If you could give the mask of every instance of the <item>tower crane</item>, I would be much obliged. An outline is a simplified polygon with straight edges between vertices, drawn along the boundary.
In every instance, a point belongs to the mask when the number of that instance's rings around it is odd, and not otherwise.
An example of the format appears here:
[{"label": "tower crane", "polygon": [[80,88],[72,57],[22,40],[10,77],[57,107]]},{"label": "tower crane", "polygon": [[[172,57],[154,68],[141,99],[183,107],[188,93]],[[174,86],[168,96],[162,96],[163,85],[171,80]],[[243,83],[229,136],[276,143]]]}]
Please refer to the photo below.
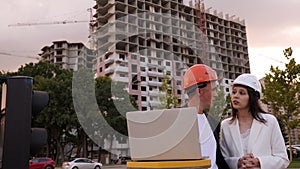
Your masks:
[{"label": "tower crane", "polygon": [[280,60],[266,55],[260,54],[257,56],[261,56],[274,61],[282,64],[284,64],[286,63]]},{"label": "tower crane", "polygon": [[90,47],[92,49],[94,49],[93,40],[93,34],[96,21],[96,20],[93,19],[93,13],[92,8],[88,8],[87,10],[90,14],[90,19],[88,20],[65,20],[61,21],[45,22],[31,22],[23,23],[9,24],[8,27],[21,26],[31,26],[46,25],[59,24],[80,23],[89,23],[89,37],[88,35]]},{"label": "tower crane", "polygon": [[24,56],[10,53],[0,51],[0,55],[13,56],[18,57],[29,58],[39,60],[41,59],[39,57],[29,56]]},{"label": "tower crane", "polygon": [[27,26],[42,25],[59,24],[77,23],[84,23],[88,22],[91,24],[89,25],[90,31],[93,31],[93,27],[95,22],[97,21],[93,19],[93,13],[92,8],[88,8],[87,10],[90,14],[90,19],[88,20],[65,20],[61,21],[45,22],[33,22],[23,23],[9,24],[8,27],[19,26]]},{"label": "tower crane", "polygon": [[71,20],[63,20],[65,21],[61,21],[45,22],[37,22],[39,23],[35,22],[21,23],[12,24],[8,25],[8,27],[19,26],[27,26],[42,25],[46,25],[57,24],[61,24],[76,23],[84,23],[89,22],[91,21],[79,20],[80,21],[73,20],[75,21]]}]

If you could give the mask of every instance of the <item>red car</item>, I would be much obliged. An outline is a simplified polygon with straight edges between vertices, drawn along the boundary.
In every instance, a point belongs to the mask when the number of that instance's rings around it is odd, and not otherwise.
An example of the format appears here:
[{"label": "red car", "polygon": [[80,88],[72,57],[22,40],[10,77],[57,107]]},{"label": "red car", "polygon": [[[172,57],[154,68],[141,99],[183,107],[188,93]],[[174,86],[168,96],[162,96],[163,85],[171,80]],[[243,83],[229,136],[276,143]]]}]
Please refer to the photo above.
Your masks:
[{"label": "red car", "polygon": [[56,164],[55,161],[54,162],[51,158],[45,157],[36,157],[38,158],[34,158],[30,160],[29,165],[29,169],[54,169]]}]

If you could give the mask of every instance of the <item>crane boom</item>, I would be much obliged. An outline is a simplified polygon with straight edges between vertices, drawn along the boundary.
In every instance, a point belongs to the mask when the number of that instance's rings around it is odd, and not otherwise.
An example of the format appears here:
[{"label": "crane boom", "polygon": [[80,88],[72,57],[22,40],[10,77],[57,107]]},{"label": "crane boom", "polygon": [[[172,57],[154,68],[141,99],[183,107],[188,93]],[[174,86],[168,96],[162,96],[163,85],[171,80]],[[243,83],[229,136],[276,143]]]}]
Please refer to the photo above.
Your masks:
[{"label": "crane boom", "polygon": [[76,21],[76,20],[74,21],[70,20],[66,20],[64,21],[59,21],[47,22],[43,22],[35,23],[37,22],[26,23],[22,23],[12,24],[8,25],[8,27],[15,26],[25,26],[40,25],[45,25],[56,24],[60,24],[75,23],[82,23],[91,22],[87,20],[82,20]]},{"label": "crane boom", "polygon": [[9,24],[8,27],[21,26],[34,26],[43,25],[60,24],[77,23],[89,23],[89,40],[90,48],[93,49],[94,49],[94,42],[93,37],[94,29],[96,21],[96,20],[93,19],[93,12],[92,8],[88,8],[87,10],[90,14],[90,20],[65,20],[61,21],[43,22],[33,22],[23,23]]},{"label": "crane boom", "polygon": [[12,56],[21,57],[25,57],[33,59],[40,60],[40,58],[39,57],[29,56],[23,56],[15,54],[8,53],[6,52],[1,52],[0,50],[0,55]]}]

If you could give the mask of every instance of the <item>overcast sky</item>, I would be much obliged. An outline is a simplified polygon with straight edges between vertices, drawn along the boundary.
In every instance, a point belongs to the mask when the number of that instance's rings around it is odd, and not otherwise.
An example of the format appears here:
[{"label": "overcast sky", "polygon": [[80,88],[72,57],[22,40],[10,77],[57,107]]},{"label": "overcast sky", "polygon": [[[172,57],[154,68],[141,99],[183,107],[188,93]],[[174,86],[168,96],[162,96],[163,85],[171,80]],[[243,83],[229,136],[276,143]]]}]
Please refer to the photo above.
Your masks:
[{"label": "overcast sky", "polygon": [[[68,24],[53,24],[45,26],[18,26],[8,27],[9,24],[24,23],[33,23],[50,22],[66,20],[89,20],[89,13],[87,9],[95,5],[95,1],[91,0],[28,0],[24,1],[18,0],[8,0],[10,1],[1,2],[0,11],[0,70],[9,71],[14,71],[23,64],[38,61],[25,56],[33,56],[38,54],[43,46],[51,45],[52,41],[59,40],[66,40],[70,42],[82,42],[86,44],[88,40],[88,23]],[[276,60],[285,61],[281,50],[291,46],[294,50],[294,56],[298,56],[298,64],[300,60],[300,1],[298,0],[253,0],[249,1],[233,0],[205,0],[206,9],[210,7],[224,13],[245,19],[246,23],[251,72],[260,78],[268,71],[271,64],[276,65],[283,65]],[[8,53],[15,56],[7,56]]]}]

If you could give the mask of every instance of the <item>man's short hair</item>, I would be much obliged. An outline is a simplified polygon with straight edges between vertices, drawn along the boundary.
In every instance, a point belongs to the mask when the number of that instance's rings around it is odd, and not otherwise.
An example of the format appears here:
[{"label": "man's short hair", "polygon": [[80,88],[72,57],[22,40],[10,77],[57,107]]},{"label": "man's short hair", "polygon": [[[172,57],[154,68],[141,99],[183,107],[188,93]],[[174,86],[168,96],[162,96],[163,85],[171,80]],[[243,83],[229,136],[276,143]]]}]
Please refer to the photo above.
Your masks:
[{"label": "man's short hair", "polygon": [[208,83],[210,83],[210,81],[206,82],[204,82],[198,83],[185,89],[186,92],[189,97],[193,96],[195,93],[197,88],[198,89],[203,88],[207,86]]}]

